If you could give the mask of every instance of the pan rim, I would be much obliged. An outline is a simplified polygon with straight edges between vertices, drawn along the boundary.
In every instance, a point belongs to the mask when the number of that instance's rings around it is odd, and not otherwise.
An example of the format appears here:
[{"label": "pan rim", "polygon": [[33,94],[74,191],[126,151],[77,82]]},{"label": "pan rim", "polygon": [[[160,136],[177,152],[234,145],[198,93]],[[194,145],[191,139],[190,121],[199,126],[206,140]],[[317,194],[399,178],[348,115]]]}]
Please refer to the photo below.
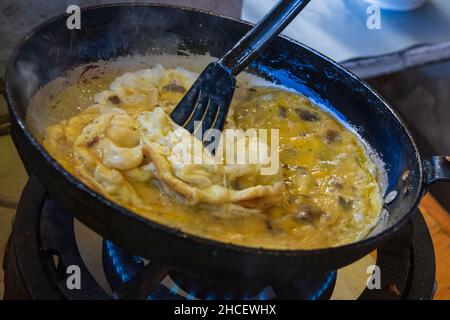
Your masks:
[{"label": "pan rim", "polygon": [[[5,96],[10,114],[32,147],[36,149],[39,153],[52,168],[69,183],[81,190],[84,194],[101,202],[111,210],[127,218],[135,219],[139,223],[158,231],[202,245],[206,245],[223,250],[244,253],[279,257],[284,256],[311,255],[318,255],[350,249],[356,246],[370,245],[375,242],[384,240],[397,231],[408,221],[412,213],[419,203],[423,192],[423,168],[420,154],[411,133],[404,122],[398,114],[381,95],[363,80],[330,58],[300,42],[284,35],[278,36],[288,42],[319,57],[361,84],[364,88],[378,100],[382,102],[384,106],[394,117],[406,135],[414,151],[418,169],[418,187],[414,202],[409,206],[409,210],[403,215],[397,223],[373,235],[361,240],[340,246],[311,249],[269,249],[261,247],[249,247],[197,236],[146,218],[108,199],[82,182],[67,171],[47,152],[28,129],[26,123],[19,114],[18,109],[11,93],[12,91],[10,77],[19,51],[28,40],[46,26],[69,15],[64,13],[47,20],[35,27],[20,40],[12,52],[7,63],[5,81]],[[229,20],[249,26],[254,25],[243,20],[214,13],[210,11],[182,6],[153,3],[115,3],[81,7],[82,11],[95,10],[114,7],[135,7],[142,6],[147,7],[176,9],[184,11],[201,13]]]}]

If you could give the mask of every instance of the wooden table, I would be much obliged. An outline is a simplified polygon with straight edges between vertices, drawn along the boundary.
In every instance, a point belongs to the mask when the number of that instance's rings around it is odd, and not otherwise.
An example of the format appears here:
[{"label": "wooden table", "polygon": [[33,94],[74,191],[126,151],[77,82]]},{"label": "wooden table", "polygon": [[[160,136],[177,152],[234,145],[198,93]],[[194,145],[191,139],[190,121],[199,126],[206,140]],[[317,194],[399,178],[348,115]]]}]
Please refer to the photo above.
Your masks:
[{"label": "wooden table", "polygon": [[433,241],[436,259],[436,272],[437,290],[434,299],[439,300],[450,300],[450,214],[428,193],[423,199],[420,205],[420,209],[429,228]]}]

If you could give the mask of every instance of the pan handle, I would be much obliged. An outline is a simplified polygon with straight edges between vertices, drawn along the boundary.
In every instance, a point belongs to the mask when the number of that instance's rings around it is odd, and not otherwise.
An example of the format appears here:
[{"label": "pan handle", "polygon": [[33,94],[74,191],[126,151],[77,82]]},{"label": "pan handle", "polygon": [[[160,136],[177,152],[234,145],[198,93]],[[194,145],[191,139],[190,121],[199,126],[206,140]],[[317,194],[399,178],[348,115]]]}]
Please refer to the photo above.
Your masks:
[{"label": "pan handle", "polygon": [[423,161],[424,177],[424,182],[427,187],[435,183],[440,182],[450,182],[450,156],[432,156],[431,158]]}]

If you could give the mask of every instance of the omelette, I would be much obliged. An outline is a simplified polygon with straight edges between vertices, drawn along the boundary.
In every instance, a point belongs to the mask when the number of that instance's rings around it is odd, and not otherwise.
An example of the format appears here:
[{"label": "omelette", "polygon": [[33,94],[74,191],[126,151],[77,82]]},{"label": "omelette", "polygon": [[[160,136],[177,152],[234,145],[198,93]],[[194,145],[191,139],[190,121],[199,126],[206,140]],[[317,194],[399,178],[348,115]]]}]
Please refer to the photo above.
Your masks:
[{"label": "omelette", "polygon": [[[252,129],[277,129],[279,134],[277,148],[280,166],[271,175],[261,173],[265,164],[258,156],[253,163],[236,163],[215,155],[204,147],[194,136],[171,120],[170,113],[198,75],[183,68],[168,68],[157,66],[123,74],[116,78],[104,89],[92,94],[92,102],[88,107],[57,123],[47,127],[42,141],[46,150],[73,175],[107,198],[149,219],[197,236],[238,245],[276,249],[311,249],[342,245],[364,238],[379,220],[382,207],[382,198],[377,168],[368,152],[357,136],[331,115],[302,95],[272,86],[250,85],[238,82],[238,89],[228,114],[225,129],[245,130]],[[242,146],[266,151],[275,144],[271,139],[254,141],[244,136]],[[222,137],[220,147],[226,150],[235,146]],[[57,99],[57,104],[68,103],[63,91]],[[201,154],[201,161],[185,161],[186,155],[195,160]]]}]

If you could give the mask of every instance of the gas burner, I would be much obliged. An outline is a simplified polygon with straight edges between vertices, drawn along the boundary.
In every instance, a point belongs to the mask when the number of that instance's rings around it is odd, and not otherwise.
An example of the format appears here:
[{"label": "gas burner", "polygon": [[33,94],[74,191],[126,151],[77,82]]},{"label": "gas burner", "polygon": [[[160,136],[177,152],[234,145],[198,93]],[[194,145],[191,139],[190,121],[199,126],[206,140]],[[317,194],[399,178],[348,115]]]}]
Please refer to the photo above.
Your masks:
[{"label": "gas burner", "polygon": [[[5,299],[131,299],[135,298],[159,300],[206,299],[245,299],[258,300],[281,299],[329,299],[337,288],[336,282],[340,271],[305,279],[298,279],[289,283],[271,284],[251,284],[224,282],[217,279],[211,279],[156,265],[139,257],[128,254],[118,246],[107,240],[100,240],[98,253],[100,276],[84,260],[81,253],[86,245],[77,240],[75,219],[49,197],[38,180],[32,177],[25,188],[17,210],[13,231],[10,238],[4,260],[5,280]],[[377,250],[377,264],[381,271],[381,290],[364,289],[359,296],[360,299],[431,299],[434,292],[435,280],[434,276],[435,264],[433,247],[429,233],[421,214],[417,212],[409,223],[402,228],[390,242]],[[66,267],[73,265],[80,267],[81,281],[81,290],[68,290],[66,283],[67,276]]]},{"label": "gas burner", "polygon": [[[277,285],[268,285],[246,284],[238,282],[226,282],[185,273],[181,271],[170,271],[162,270],[163,278],[147,297],[147,299],[154,300],[182,299],[193,300],[197,299],[212,300],[218,299],[225,300],[255,300],[288,299],[292,298],[313,300],[320,299],[330,299],[336,279],[336,271],[325,275],[318,276],[313,279],[298,280],[287,284]],[[158,269],[159,267],[145,262],[142,258],[129,255],[110,241],[105,240],[103,246],[103,264],[106,276],[113,291],[117,290],[135,276],[148,268]],[[159,270],[153,274],[157,277],[161,277]]]}]

